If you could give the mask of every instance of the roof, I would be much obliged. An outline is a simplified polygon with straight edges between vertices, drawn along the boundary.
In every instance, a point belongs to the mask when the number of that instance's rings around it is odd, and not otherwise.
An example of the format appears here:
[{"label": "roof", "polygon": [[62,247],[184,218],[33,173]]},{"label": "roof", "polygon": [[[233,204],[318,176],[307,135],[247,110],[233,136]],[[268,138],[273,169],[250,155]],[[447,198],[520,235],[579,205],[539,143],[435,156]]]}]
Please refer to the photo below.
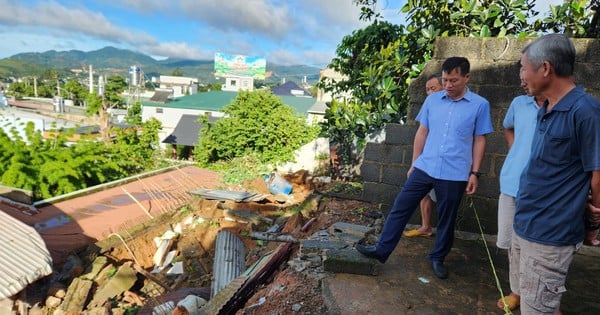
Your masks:
[{"label": "roof", "polygon": [[[201,111],[220,111],[227,105],[233,102],[237,96],[237,92],[225,91],[210,91],[184,96],[163,104],[146,101],[143,101],[143,106],[168,108],[191,109]],[[310,97],[279,96],[282,100],[283,103],[294,108],[296,112],[305,115],[307,114],[308,110],[313,104],[315,99]]]},{"label": "roof", "polygon": [[317,101],[309,108],[308,113],[321,114],[325,114],[325,113],[327,109],[327,103],[323,101]]},{"label": "roof", "polygon": [[[184,115],[180,119],[173,132],[161,142],[165,143],[180,145],[193,146],[198,146],[199,133],[204,124],[198,123],[199,115]],[[210,116],[209,118],[210,122],[215,122],[218,118]]]},{"label": "roof", "polygon": [[168,100],[172,92],[170,91],[158,91],[158,89],[150,99],[150,101],[160,103],[166,103]]},{"label": "roof", "polygon": [[43,239],[34,228],[24,223],[4,212],[0,211],[0,292],[0,300],[13,296],[35,281],[52,273],[52,259]]},{"label": "roof", "polygon": [[[270,88],[271,92],[275,95],[282,96],[293,96],[306,97],[306,96],[310,97],[311,95],[309,92],[299,86],[294,82],[290,81],[288,81],[283,84],[278,86],[275,86]],[[299,94],[292,93],[292,91],[302,92],[302,94],[298,95]]]}]

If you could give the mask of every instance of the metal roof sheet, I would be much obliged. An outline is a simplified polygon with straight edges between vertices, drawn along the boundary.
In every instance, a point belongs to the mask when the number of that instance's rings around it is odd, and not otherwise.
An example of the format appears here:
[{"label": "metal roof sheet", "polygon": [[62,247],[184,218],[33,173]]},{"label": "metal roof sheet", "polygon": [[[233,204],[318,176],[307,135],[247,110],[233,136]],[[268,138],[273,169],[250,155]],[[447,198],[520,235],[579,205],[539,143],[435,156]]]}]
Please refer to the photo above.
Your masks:
[{"label": "metal roof sheet", "polygon": [[35,281],[52,273],[52,260],[49,252],[41,236],[36,232],[34,228],[25,224],[0,210],[0,300],[13,296]]}]

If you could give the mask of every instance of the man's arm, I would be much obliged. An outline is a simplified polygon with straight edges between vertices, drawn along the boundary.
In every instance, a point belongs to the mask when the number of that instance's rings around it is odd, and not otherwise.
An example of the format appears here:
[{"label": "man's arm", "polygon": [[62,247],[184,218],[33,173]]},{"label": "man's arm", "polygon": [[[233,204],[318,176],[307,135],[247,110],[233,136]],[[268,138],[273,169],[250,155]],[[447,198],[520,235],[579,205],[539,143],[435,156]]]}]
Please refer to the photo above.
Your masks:
[{"label": "man's arm", "polygon": [[416,160],[422,153],[426,140],[428,133],[428,128],[422,125],[420,125],[415,135],[413,146],[413,154],[412,159],[411,166],[406,176],[410,176],[410,172],[411,174],[413,170],[413,165]]},{"label": "man's arm", "polygon": [[[486,145],[486,138],[485,134],[480,136],[475,136],[473,146],[473,160],[471,170],[479,172],[483,159],[485,151]],[[470,195],[475,193],[477,189],[478,184],[478,180],[477,176],[470,174],[468,180],[467,188],[466,189],[466,193]]]},{"label": "man's arm", "polygon": [[512,146],[514,142],[514,128],[505,128],[503,131],[507,144],[509,151]]}]

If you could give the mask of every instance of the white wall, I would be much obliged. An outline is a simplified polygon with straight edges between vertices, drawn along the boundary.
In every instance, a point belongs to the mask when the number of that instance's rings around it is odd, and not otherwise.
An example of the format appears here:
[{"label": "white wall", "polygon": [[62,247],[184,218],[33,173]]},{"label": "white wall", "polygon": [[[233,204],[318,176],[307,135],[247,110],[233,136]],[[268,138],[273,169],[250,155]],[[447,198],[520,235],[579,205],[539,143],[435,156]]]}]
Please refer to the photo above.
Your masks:
[{"label": "white wall", "polygon": [[[164,107],[142,106],[142,121],[146,121],[154,117],[160,121],[161,121],[163,129],[159,133],[159,141],[162,145],[162,141],[173,132],[183,114],[199,116],[208,113],[214,117],[223,117],[225,113],[218,111],[174,108]],[[162,109],[162,113],[157,112],[158,109]]]}]

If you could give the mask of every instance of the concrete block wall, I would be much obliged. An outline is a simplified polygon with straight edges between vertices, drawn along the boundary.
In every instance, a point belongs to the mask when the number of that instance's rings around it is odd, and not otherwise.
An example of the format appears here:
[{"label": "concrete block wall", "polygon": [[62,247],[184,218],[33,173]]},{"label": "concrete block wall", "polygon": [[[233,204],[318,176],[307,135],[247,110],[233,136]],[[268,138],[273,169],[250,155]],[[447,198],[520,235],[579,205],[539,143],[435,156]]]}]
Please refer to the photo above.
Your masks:
[{"label": "concrete block wall", "polygon": [[[471,64],[471,78],[468,85],[471,90],[481,95],[490,101],[494,132],[487,136],[487,148],[481,170],[483,174],[480,179],[477,193],[470,198],[464,198],[458,213],[457,230],[479,232],[477,221],[473,209],[475,208],[485,234],[497,234],[497,203],[499,192],[499,174],[507,152],[507,148],[502,129],[502,120],[513,98],[523,94],[518,76],[521,49],[534,39],[445,37],[436,40],[433,58],[427,63],[420,77],[414,80],[409,87],[410,100],[406,125],[390,124],[386,126],[386,139],[381,143],[370,143],[366,145],[361,171],[364,187],[363,199],[382,204],[384,211],[388,211],[406,179],[406,174],[411,164],[413,139],[418,126],[414,119],[418,113],[426,95],[424,89],[426,79],[429,75],[440,72],[443,61],[448,57],[461,56],[468,58]],[[600,71],[600,39],[573,39],[577,52],[575,75],[576,83],[583,85],[587,92],[600,99],[600,81],[596,76]],[[417,208],[409,223],[420,224],[420,214]]]}]

